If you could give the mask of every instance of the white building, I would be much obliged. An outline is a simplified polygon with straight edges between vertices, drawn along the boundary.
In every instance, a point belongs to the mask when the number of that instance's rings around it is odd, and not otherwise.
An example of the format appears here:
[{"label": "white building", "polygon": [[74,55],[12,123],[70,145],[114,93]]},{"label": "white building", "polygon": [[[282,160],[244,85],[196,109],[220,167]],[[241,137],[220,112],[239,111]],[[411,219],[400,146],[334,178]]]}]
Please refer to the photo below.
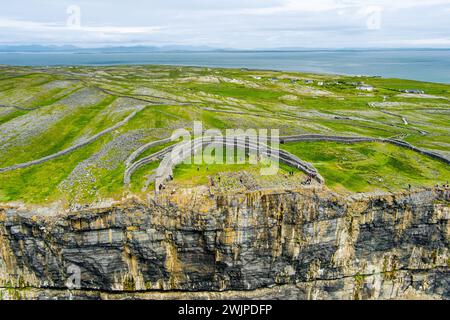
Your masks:
[{"label": "white building", "polygon": [[422,94],[426,93],[422,90],[414,90],[408,89],[403,91],[404,93],[417,94]]},{"label": "white building", "polygon": [[369,85],[360,85],[362,86],[358,86],[357,89],[363,91],[371,92],[374,91],[374,87]]}]

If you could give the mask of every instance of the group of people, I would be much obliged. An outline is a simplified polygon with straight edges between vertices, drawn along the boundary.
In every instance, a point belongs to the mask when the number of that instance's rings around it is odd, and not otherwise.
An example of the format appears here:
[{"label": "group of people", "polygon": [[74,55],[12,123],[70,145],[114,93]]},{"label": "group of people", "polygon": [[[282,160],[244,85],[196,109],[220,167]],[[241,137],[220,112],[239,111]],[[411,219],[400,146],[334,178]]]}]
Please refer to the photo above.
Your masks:
[{"label": "group of people", "polygon": [[[313,182],[312,181],[316,176],[315,174],[309,173],[307,176],[306,180],[302,183],[304,184],[309,185]],[[289,171],[289,176],[294,176],[295,174],[295,172],[293,171]]]},{"label": "group of people", "polygon": [[[447,189],[449,189],[450,187],[449,181],[447,181],[446,184],[444,184],[443,183],[442,188]],[[437,189],[441,188],[441,187],[438,183],[435,187]]]},{"label": "group of people", "polygon": [[302,184],[310,185],[312,184],[312,180],[316,177],[316,175],[311,173],[308,173],[307,177],[304,183]]}]

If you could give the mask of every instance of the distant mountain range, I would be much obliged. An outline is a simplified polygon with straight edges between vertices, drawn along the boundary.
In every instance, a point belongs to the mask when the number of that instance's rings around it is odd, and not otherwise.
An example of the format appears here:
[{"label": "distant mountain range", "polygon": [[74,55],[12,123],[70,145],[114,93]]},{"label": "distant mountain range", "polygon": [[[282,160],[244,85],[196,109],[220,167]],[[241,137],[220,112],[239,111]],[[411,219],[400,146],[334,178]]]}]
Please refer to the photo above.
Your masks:
[{"label": "distant mountain range", "polygon": [[0,53],[16,53],[20,52],[25,53],[134,53],[157,52],[184,52],[207,52],[242,51],[331,51],[360,50],[364,51],[387,50],[448,50],[450,49],[405,48],[337,48],[305,48],[291,47],[275,48],[253,49],[216,48],[208,46],[165,45],[163,46],[146,46],[142,45],[132,46],[114,46],[89,48],[85,48],[69,45],[63,45],[59,46],[55,45],[0,45]]},{"label": "distant mountain range", "polygon": [[187,46],[177,45],[155,46],[118,46],[106,47],[88,48],[84,48],[68,45],[56,46],[48,45],[50,46],[42,45],[0,45],[0,52],[11,52],[9,53],[18,52],[40,53],[49,52],[62,52],[85,53],[129,53],[150,52],[173,51],[211,51],[224,50],[205,46]]}]

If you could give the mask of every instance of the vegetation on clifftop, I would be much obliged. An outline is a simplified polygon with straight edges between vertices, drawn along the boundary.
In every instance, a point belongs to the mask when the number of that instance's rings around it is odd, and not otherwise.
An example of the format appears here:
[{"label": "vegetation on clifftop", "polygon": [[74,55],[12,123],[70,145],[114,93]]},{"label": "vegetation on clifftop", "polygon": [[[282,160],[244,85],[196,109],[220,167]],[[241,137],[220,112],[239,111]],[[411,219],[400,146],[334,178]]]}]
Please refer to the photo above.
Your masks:
[{"label": "vegetation on clifftop", "polygon": [[[1,66],[0,74],[0,168],[34,160],[56,153],[76,145],[117,124],[136,112],[127,122],[86,145],[55,159],[25,168],[0,173],[0,202],[21,201],[28,203],[43,203],[62,199],[72,202],[89,202],[110,197],[119,198],[131,192],[138,193],[152,192],[152,184],[147,182],[159,163],[150,164],[135,172],[129,189],[123,185],[124,162],[132,152],[144,144],[169,137],[175,129],[184,128],[191,130],[194,121],[202,121],[204,128],[279,129],[281,135],[315,134],[398,139],[450,158],[450,85],[395,79],[307,74],[291,72],[164,66],[67,67],[39,68]],[[449,165],[394,145],[378,143],[345,144],[325,142],[298,142],[280,146],[284,149],[313,164],[325,179],[329,188],[342,192],[394,191],[400,189],[441,184],[450,179]],[[253,187],[286,186],[286,175],[301,184],[306,176],[297,172],[294,178],[290,177],[291,168],[282,167],[278,176],[263,181],[256,179],[258,168],[244,165],[226,167],[222,165],[180,165],[175,170],[173,185],[192,186],[207,183],[223,174],[232,181],[244,181]],[[145,157],[169,145],[148,149],[138,159]],[[405,94],[406,89],[424,90],[426,94]],[[356,89],[363,84],[374,88],[367,92]]]}]

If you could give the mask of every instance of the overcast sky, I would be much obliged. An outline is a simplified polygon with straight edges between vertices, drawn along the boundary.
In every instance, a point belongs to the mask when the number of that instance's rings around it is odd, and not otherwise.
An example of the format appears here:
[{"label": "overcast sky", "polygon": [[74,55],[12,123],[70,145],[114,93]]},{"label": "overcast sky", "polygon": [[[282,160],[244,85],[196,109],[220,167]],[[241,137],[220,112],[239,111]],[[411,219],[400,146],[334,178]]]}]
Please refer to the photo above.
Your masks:
[{"label": "overcast sky", "polygon": [[65,44],[90,47],[109,45],[162,45],[171,44],[249,49],[255,48],[301,47],[312,48],[381,47],[441,47],[450,48],[450,0],[171,0],[57,0],[0,0],[0,44]]}]

